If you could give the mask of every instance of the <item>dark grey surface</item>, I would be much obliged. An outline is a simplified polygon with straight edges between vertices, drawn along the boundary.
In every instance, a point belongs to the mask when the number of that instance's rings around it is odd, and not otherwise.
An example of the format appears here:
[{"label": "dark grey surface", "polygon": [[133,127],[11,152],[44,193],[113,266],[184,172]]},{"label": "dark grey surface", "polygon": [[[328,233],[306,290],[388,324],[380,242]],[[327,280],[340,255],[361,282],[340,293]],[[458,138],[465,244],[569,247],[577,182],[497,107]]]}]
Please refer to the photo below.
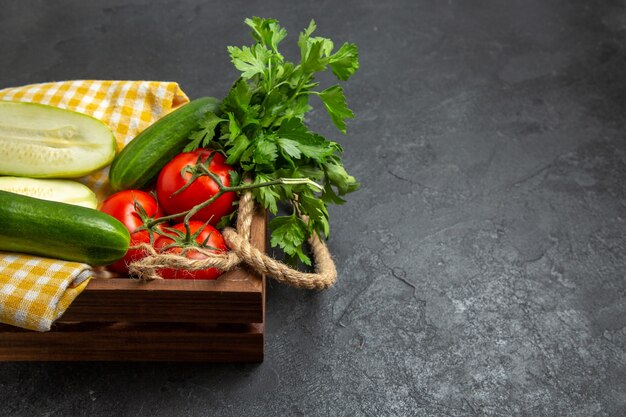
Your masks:
[{"label": "dark grey surface", "polygon": [[250,43],[241,20],[254,14],[278,18],[290,32],[288,52],[294,54],[295,34],[315,17],[321,34],[360,45],[362,69],[346,87],[346,94],[357,115],[344,138],[332,131],[324,111],[315,111],[310,122],[344,144],[346,167],[363,182],[363,189],[349,197],[349,204],[331,209],[332,248],[340,275],[337,286],[323,293],[298,291],[275,284],[269,286],[266,359],[262,365],[112,364],[0,364],[0,415],[31,416],[185,415],[472,416],[626,416],[626,243],[626,107],[626,8],[624,2],[552,1],[416,1],[207,3],[187,1],[51,2],[5,2],[0,9],[0,87],[52,80],[87,78],[176,80],[192,96],[223,95],[235,76],[224,47]]}]

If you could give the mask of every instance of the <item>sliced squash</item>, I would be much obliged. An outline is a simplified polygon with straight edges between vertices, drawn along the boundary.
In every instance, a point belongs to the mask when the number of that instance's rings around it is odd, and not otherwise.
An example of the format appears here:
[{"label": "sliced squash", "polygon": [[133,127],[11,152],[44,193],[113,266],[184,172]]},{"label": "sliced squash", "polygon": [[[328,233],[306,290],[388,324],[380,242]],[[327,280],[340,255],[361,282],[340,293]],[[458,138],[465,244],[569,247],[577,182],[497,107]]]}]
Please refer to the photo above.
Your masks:
[{"label": "sliced squash", "polygon": [[98,203],[95,193],[86,186],[78,182],[69,180],[43,179],[37,179],[22,177],[0,177],[0,190],[6,191],[31,197],[51,201],[55,201],[95,209]]},{"label": "sliced squash", "polygon": [[69,178],[83,176],[106,166],[114,159],[116,147],[114,135],[107,125],[92,117],[79,113],[51,106],[31,103],[0,101],[0,175],[8,175],[39,178]]}]

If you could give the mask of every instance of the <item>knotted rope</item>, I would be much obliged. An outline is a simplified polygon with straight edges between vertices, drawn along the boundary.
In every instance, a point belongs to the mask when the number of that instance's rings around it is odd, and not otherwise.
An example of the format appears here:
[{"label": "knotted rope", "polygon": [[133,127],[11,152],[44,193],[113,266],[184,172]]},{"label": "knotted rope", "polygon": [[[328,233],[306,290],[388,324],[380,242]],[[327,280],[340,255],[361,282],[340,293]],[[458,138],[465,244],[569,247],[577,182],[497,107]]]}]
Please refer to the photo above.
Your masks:
[{"label": "knotted rope", "polygon": [[225,253],[216,253],[200,249],[196,249],[207,257],[206,259],[196,260],[173,254],[158,253],[151,245],[143,244],[132,248],[140,248],[146,250],[150,255],[131,264],[129,269],[131,273],[145,280],[161,279],[157,271],[162,268],[197,270],[214,267],[223,271],[229,271],[243,262],[260,274],[264,274],[280,282],[297,288],[314,289],[324,289],[333,285],[337,277],[337,272],[329,251],[327,247],[314,232],[309,241],[315,264],[315,273],[307,273],[296,270],[268,256],[253,246],[250,242],[251,225],[254,212],[254,203],[250,192],[246,192],[240,197],[237,219],[236,230],[229,227],[222,232],[227,245],[231,250]]}]

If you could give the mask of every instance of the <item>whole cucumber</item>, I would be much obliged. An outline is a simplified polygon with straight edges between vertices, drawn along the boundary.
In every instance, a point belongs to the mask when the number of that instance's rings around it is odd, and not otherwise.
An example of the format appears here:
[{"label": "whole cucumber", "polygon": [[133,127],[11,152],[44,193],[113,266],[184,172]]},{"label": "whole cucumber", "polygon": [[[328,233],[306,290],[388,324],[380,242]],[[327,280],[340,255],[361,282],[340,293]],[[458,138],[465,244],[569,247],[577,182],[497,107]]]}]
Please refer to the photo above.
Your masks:
[{"label": "whole cucumber", "polygon": [[5,251],[27,253],[47,257],[85,263],[95,266],[110,264],[122,258],[129,248],[130,236],[126,227],[116,219],[97,210],[64,203],[43,200],[0,190],[0,250]]},{"label": "whole cucumber", "polygon": [[218,111],[219,100],[211,97],[204,97],[192,101],[160,119],[143,131],[127,144],[114,160],[111,166],[109,174],[109,182],[114,191],[126,189],[140,189],[152,181],[163,167],[175,156],[180,153],[188,142],[189,133],[198,128],[198,122],[205,113]]}]

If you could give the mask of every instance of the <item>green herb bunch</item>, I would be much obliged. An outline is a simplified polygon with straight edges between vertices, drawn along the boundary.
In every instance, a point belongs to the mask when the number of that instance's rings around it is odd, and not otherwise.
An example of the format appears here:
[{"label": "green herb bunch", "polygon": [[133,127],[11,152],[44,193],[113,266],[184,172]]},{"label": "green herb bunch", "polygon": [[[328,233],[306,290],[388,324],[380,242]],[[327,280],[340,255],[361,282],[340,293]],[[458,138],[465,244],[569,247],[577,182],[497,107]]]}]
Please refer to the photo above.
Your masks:
[{"label": "green herb bunch", "polygon": [[[309,266],[311,262],[301,246],[315,232],[322,238],[329,236],[328,203],[341,204],[345,202],[341,196],[358,189],[360,184],[344,170],[341,158],[342,146],[309,130],[304,120],[305,114],[313,108],[309,105],[310,95],[319,97],[335,125],[342,133],[346,134],[346,119],[355,117],[347,106],[342,87],[337,84],[318,92],[314,75],[330,69],[338,80],[345,81],[359,68],[357,45],[345,42],[336,52],[331,39],[313,36],[316,26],[313,21],[299,36],[300,60],[297,64],[286,60],[277,48],[288,33],[275,20],[255,17],[245,20],[256,43],[249,47],[227,47],[231,60],[241,74],[221,104],[219,112],[206,114],[185,150],[189,151],[201,147],[218,149],[225,153],[228,164],[241,167],[242,176],[233,176],[235,182],[247,177],[256,184],[283,178],[308,178],[319,184],[319,188],[311,184],[286,185],[255,188],[253,194],[255,199],[275,215],[278,210],[278,203],[288,203],[291,208],[291,215],[273,217],[269,224],[272,246],[283,248],[289,262],[301,261]],[[308,218],[308,223],[301,219],[303,215]]]}]

